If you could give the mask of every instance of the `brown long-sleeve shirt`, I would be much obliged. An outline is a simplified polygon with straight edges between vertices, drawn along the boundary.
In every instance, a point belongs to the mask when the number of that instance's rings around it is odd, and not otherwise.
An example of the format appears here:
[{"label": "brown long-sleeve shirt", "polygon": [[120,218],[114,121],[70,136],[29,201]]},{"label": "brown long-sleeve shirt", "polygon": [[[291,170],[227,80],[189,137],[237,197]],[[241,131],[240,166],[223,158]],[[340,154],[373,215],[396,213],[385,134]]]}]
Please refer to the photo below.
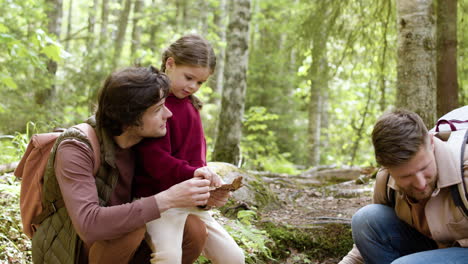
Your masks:
[{"label": "brown long-sleeve shirt", "polygon": [[62,142],[58,148],[55,163],[55,169],[56,175],[66,207],[74,227],[80,237],[88,246],[99,240],[107,240],[117,238],[144,225],[147,222],[159,218],[160,214],[155,198],[152,196],[133,201],[131,195],[131,185],[134,173],[134,162],[132,150],[128,149],[120,149],[116,145],[115,162],[120,174],[118,181],[109,201],[108,207],[100,207],[93,170],[94,162],[93,152],[87,145],[76,140],[70,139]]}]

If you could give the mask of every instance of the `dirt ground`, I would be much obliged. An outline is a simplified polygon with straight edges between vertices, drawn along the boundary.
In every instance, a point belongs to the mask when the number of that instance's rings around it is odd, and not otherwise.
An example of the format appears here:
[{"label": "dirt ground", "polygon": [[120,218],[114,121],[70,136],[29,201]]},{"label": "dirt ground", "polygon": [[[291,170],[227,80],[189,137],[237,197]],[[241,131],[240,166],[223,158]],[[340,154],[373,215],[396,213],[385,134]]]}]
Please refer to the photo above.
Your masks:
[{"label": "dirt ground", "polygon": [[276,223],[287,224],[294,226],[306,226],[328,222],[349,223],[353,214],[360,208],[370,203],[372,199],[371,196],[373,183],[372,181],[367,184],[356,184],[354,180],[338,184],[321,187],[312,187],[301,189],[294,189],[281,186],[271,186],[278,196],[284,203],[283,208],[267,212],[262,215],[263,219],[267,219]]},{"label": "dirt ground", "polygon": [[[373,181],[366,184],[356,184],[355,181],[348,181],[343,183],[321,187],[309,187],[302,189],[297,189],[287,188],[283,186],[270,186],[284,203],[283,208],[262,213],[262,219],[266,221],[270,221],[274,223],[292,226],[300,228],[307,228],[316,225],[330,223],[350,224],[352,216],[359,208],[371,203]],[[301,253],[292,252],[291,256],[283,262],[287,264],[302,263],[301,261],[297,262],[297,259],[301,259]],[[323,260],[311,260],[311,263],[322,264],[329,264],[338,263],[340,259],[336,258],[330,258]]]}]

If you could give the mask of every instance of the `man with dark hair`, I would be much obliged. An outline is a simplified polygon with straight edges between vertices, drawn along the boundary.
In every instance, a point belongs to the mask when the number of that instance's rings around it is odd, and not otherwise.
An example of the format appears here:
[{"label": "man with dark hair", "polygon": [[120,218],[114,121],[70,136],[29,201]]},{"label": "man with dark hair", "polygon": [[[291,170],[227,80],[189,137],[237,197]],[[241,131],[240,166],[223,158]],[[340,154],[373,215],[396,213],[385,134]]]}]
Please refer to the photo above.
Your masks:
[{"label": "man with dark hair", "polygon": [[[82,132],[74,128],[70,128],[59,137],[52,151],[51,157],[56,157],[47,166],[44,184],[44,195],[63,199],[65,205],[43,221],[33,237],[32,249],[34,263],[71,263],[128,263],[133,261],[134,255],[144,238],[145,232],[145,223],[158,218],[161,213],[171,208],[205,205],[210,198],[209,189],[210,181],[203,179],[190,179],[156,195],[132,201],[131,188],[134,171],[134,154],[130,148],[146,137],[160,137],[166,134],[166,121],[172,114],[164,105],[169,87],[169,79],[153,67],[148,68],[132,67],[110,74],[100,91],[98,108],[95,121],[90,119],[88,123],[93,127],[99,141],[101,162],[97,174],[93,175],[93,170],[95,158],[88,139]],[[196,216],[187,218],[184,234],[183,255],[183,263],[192,263],[200,254],[203,249],[206,238],[206,230],[204,225]],[[216,205],[221,205],[226,202],[227,197],[217,197]]]},{"label": "man with dark hair", "polygon": [[[382,116],[375,125],[372,134],[376,160],[383,168],[378,173],[374,189],[373,204],[363,207],[353,216],[352,223],[353,238],[355,243],[354,248],[342,259],[341,264],[370,263],[409,263],[413,264],[440,263],[464,263],[468,261],[468,217],[454,204],[450,189],[451,186],[458,184],[461,180],[459,167],[455,166],[455,159],[460,159],[459,155],[454,155],[448,144],[428,132],[421,118],[415,113],[404,110],[395,110]],[[464,163],[468,163],[466,152]],[[468,172],[464,176],[467,181]]]}]

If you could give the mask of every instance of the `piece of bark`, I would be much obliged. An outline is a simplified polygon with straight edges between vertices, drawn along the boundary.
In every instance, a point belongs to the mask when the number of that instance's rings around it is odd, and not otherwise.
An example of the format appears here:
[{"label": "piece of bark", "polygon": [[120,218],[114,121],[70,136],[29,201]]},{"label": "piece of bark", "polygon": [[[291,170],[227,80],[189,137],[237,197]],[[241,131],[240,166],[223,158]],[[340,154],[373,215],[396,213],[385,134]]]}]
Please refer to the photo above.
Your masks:
[{"label": "piece of bark", "polygon": [[232,183],[228,184],[224,184],[220,187],[215,189],[220,189],[224,190],[235,191],[242,187],[243,186],[242,181],[243,177],[242,176],[238,176],[238,177],[234,179]]}]

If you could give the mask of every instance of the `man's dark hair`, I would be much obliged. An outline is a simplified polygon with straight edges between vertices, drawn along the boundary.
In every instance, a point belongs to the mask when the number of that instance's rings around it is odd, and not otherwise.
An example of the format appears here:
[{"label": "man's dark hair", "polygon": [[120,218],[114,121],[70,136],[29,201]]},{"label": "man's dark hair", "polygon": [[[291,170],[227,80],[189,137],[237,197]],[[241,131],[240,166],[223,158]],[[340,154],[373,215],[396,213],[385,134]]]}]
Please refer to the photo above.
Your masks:
[{"label": "man's dark hair", "polygon": [[372,142],[374,147],[376,160],[381,166],[388,167],[401,165],[407,162],[414,157],[421,147],[427,143],[428,133],[427,129],[423,121],[416,113],[402,109],[398,109],[381,116],[375,124],[372,134]]},{"label": "man's dark hair", "polygon": [[149,67],[129,67],[113,73],[106,79],[103,86],[100,91],[98,99],[98,109],[96,113],[96,117],[97,125],[103,128],[112,136],[122,135],[124,127],[140,125],[142,115],[148,108],[157,103],[168,95],[169,87],[169,80],[167,76],[154,67]]}]

